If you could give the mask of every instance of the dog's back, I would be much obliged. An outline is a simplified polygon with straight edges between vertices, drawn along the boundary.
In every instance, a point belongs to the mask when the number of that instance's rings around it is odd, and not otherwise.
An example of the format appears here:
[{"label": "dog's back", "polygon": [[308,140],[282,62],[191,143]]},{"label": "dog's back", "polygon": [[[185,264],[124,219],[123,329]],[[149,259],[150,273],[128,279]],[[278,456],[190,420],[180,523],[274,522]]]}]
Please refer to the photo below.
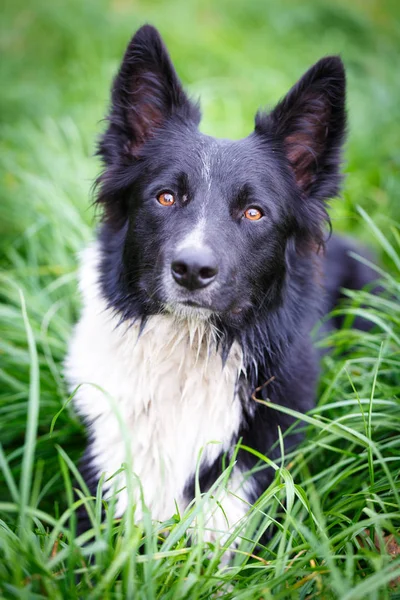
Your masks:
[{"label": "dog's back", "polygon": [[[375,259],[370,251],[346,237],[332,235],[326,246],[323,270],[323,286],[325,298],[323,309],[325,316],[339,306],[344,297],[342,290],[360,290],[368,286],[370,290],[373,283],[372,291],[376,292],[380,289],[376,286],[377,272],[362,259],[366,259],[372,265]],[[343,317],[338,315],[325,322],[325,331],[335,328],[340,329],[343,324]],[[372,326],[371,322],[364,318],[356,316],[353,321],[353,327],[362,330],[369,330]]]}]

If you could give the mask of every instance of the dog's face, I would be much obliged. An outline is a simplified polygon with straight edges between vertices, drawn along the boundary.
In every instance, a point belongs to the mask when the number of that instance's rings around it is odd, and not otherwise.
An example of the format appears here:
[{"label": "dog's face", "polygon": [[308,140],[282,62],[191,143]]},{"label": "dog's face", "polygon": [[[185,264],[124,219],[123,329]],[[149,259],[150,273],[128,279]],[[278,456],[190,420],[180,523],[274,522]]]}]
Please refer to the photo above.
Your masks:
[{"label": "dog's face", "polygon": [[210,312],[239,314],[246,308],[265,299],[266,291],[285,270],[284,254],[286,234],[291,225],[291,218],[284,199],[290,197],[291,191],[279,162],[268,155],[268,151],[255,135],[238,142],[216,140],[201,134],[193,127],[176,123],[171,127],[167,127],[147,146],[143,172],[128,205],[128,228],[124,256],[127,275],[131,273],[145,294],[160,303],[169,311],[207,316]]},{"label": "dog's face", "polygon": [[101,142],[100,151],[105,163],[100,199],[105,205],[108,244],[119,249],[122,271],[118,285],[123,285],[127,297],[139,297],[148,310],[205,316],[215,313],[237,324],[249,313],[266,304],[272,308],[279,302],[286,275],[288,245],[300,252],[312,252],[321,242],[321,229],[326,215],[324,201],[337,193],[340,178],[338,170],[345,123],[344,100],[344,70],[339,58],[322,59],[300,81],[271,114],[257,114],[255,131],[241,141],[220,140],[202,134],[198,129],[200,117],[198,107],[190,102],[183,91],[165,48],[155,29],[146,25],[135,35],[128,48],[114,85],[109,127]]}]

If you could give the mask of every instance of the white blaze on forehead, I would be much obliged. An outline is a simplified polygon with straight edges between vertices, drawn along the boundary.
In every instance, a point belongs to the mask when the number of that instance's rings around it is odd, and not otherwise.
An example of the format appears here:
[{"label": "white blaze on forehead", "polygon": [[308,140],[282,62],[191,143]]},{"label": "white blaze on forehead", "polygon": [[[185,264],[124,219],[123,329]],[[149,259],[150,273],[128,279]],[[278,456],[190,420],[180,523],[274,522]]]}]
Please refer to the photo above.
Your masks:
[{"label": "white blaze on forehead", "polygon": [[216,153],[217,148],[215,145],[211,145],[208,147],[203,149],[200,156],[201,164],[201,174],[207,186],[207,190],[209,193],[211,186],[211,171],[212,161]]},{"label": "white blaze on forehead", "polygon": [[202,177],[205,181],[209,191],[211,184],[211,157],[210,153],[204,152],[203,152],[201,156],[202,164],[202,169],[201,171]]},{"label": "white blaze on forehead", "polygon": [[176,250],[179,251],[186,248],[191,247],[202,249],[205,245],[204,240],[204,236],[206,224],[206,220],[203,214],[200,218],[193,229],[181,240],[177,246]]},{"label": "white blaze on forehead", "polygon": [[203,149],[200,154],[201,168],[201,174],[202,178],[206,184],[206,191],[200,200],[201,204],[201,208],[200,215],[192,231],[185,236],[177,245],[177,252],[187,247],[202,248],[206,245],[204,240],[207,222],[206,217],[207,206],[210,200],[211,178],[211,166],[213,158],[216,152],[216,146],[212,145],[205,149]]},{"label": "white blaze on forehead", "polygon": [[198,200],[200,204],[200,210],[198,219],[193,228],[178,244],[176,248],[177,251],[190,247],[202,249],[207,245],[205,242],[205,235],[207,224],[207,210],[211,197],[210,193],[211,187],[211,170],[213,161],[217,151],[217,145],[211,144],[201,149],[199,157],[201,166],[201,177],[206,186],[202,186]]}]

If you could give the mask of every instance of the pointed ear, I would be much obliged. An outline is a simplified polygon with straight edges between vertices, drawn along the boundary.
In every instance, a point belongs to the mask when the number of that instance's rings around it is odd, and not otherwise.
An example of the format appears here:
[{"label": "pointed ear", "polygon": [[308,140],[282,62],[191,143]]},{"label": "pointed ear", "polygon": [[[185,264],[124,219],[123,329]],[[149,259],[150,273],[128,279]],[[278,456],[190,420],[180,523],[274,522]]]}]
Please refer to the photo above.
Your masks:
[{"label": "pointed ear", "polygon": [[310,68],[269,115],[258,114],[256,118],[256,131],[260,133],[267,131],[276,140],[283,150],[298,187],[305,197],[312,196],[323,201],[338,194],[341,180],[340,175],[341,150],[345,135],[346,120],[345,105],[345,75],[343,63],[338,56],[330,56],[322,59]]},{"label": "pointed ear", "polygon": [[169,118],[177,114],[198,124],[200,117],[199,107],[191,103],[184,92],[163,42],[157,30],[148,24],[138,30],[129,44],[113,86],[109,126],[100,143],[99,153],[107,164],[111,164],[122,155],[133,158],[139,154],[141,146],[156,133],[157,129],[161,128]]}]

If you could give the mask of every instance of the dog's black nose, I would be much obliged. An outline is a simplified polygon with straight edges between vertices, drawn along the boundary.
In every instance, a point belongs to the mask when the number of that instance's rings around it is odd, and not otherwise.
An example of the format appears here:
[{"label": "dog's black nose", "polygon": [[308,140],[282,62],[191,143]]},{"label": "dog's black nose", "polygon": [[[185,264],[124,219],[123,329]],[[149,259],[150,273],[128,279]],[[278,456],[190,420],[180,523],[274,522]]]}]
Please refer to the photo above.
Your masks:
[{"label": "dog's black nose", "polygon": [[210,249],[206,248],[200,249],[188,247],[179,251],[171,265],[172,274],[176,282],[190,290],[200,289],[209,285],[215,278],[218,272],[218,268],[215,257]]}]

